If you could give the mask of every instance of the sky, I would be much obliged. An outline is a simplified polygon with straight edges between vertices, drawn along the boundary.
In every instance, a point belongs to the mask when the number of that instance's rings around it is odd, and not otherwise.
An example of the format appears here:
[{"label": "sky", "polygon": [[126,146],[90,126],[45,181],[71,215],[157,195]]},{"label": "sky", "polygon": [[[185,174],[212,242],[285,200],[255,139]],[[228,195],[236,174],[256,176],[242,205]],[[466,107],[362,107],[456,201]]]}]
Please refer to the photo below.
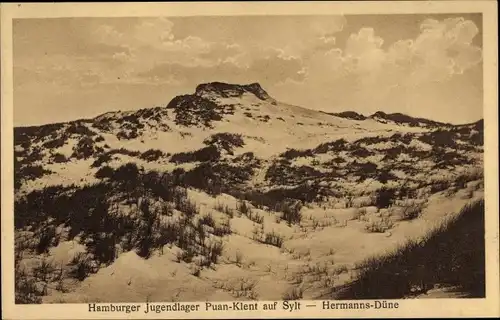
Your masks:
[{"label": "sky", "polygon": [[259,16],[92,18],[17,19],[13,21],[14,113],[14,126],[22,126],[44,124],[93,117],[108,111],[137,109],[165,105],[176,95],[193,93],[197,84],[215,81],[243,84],[258,82],[268,93],[279,101],[327,112],[355,111],[367,115],[377,111],[396,112],[452,123],[468,123],[483,118],[482,14],[401,14],[397,15],[299,16]]}]

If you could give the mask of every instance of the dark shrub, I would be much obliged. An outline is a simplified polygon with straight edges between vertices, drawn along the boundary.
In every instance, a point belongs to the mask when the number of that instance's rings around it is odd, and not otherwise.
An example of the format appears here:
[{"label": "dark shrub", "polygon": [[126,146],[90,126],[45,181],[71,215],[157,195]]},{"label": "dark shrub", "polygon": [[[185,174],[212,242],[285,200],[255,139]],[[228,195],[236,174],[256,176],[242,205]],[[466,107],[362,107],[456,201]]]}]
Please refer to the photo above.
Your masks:
[{"label": "dark shrub", "polygon": [[365,116],[356,112],[352,111],[344,111],[346,112],[336,113],[326,113],[328,114],[343,118],[357,120],[365,120],[366,118]]},{"label": "dark shrub", "polygon": [[232,152],[234,148],[240,147],[244,146],[244,141],[241,134],[221,133],[217,133],[206,139],[204,143],[210,146],[214,146],[222,148],[228,152]]},{"label": "dark shrub", "polygon": [[380,189],[377,192],[375,200],[375,204],[377,208],[387,208],[393,204],[395,197],[395,193],[397,192],[393,189],[391,189],[384,187]]},{"label": "dark shrub", "polygon": [[113,177],[115,172],[114,169],[108,166],[103,166],[105,167],[101,167],[95,174],[95,177],[99,179],[110,178],[112,178]]},{"label": "dark shrub", "polygon": [[281,248],[283,244],[283,237],[273,231],[274,232],[268,233],[266,234],[264,239],[263,242],[263,243],[271,245],[276,247]]},{"label": "dark shrub", "polygon": [[348,143],[345,139],[339,139],[333,142],[329,142],[321,144],[318,146],[313,150],[315,154],[322,154],[326,153],[330,151],[335,152],[339,152],[345,150]]},{"label": "dark shrub", "polygon": [[21,180],[34,180],[40,178],[45,175],[53,173],[52,172],[52,171],[44,169],[43,167],[39,165],[34,165],[36,166],[27,166],[23,167],[16,173],[17,177]]},{"label": "dark shrub", "polygon": [[365,137],[357,140],[352,144],[358,145],[358,146],[363,144],[368,145],[376,144],[379,143],[386,142],[390,139],[386,137],[377,136],[373,136],[375,137]]},{"label": "dark shrub", "polygon": [[138,179],[140,170],[139,169],[135,163],[128,163],[123,165],[116,169],[113,175],[113,178],[119,181],[135,181]]},{"label": "dark shrub", "polygon": [[94,259],[95,259],[101,263],[108,265],[114,261],[117,257],[116,246],[116,239],[114,234],[111,229],[111,234],[99,233],[94,233],[92,237],[90,242],[87,243],[88,252],[93,254]]},{"label": "dark shrub", "polygon": [[378,173],[377,178],[377,180],[382,183],[384,184],[388,182],[389,181],[397,180],[398,179],[393,173],[388,170],[382,170]]},{"label": "dark shrub", "polygon": [[166,155],[160,150],[151,149],[141,154],[140,158],[146,161],[156,161],[162,157],[163,157]]},{"label": "dark shrub", "polygon": [[361,147],[357,147],[357,148],[353,150],[350,152],[352,156],[362,157],[363,158],[373,155],[374,153],[370,151],[365,148]]},{"label": "dark shrub", "polygon": [[52,156],[52,160],[56,163],[64,163],[68,161],[68,160],[65,155],[60,153],[57,153]]},{"label": "dark shrub", "polygon": [[84,137],[80,139],[80,140],[77,144],[73,149],[73,153],[72,157],[76,158],[77,159],[86,159],[90,157],[94,154],[95,150],[94,147],[94,141],[89,137]]},{"label": "dark shrub", "polygon": [[221,106],[207,99],[197,95],[180,95],[171,100],[167,106],[168,109],[174,109],[175,117],[175,122],[177,125],[194,126],[202,125],[210,128],[213,121],[221,121],[224,114],[231,113],[231,110],[225,106]]},{"label": "dark shrub", "polygon": [[206,225],[211,227],[214,228],[216,224],[215,225],[215,221],[212,215],[213,214],[205,214],[207,215],[203,215],[199,220],[199,223],[203,225]]},{"label": "dark shrub", "polygon": [[451,187],[451,183],[448,181],[438,181],[430,185],[430,191],[431,193],[435,193],[449,189]]},{"label": "dark shrub", "polygon": [[78,253],[72,260],[69,265],[73,267],[72,268],[69,274],[78,280],[82,281],[90,275],[96,271],[93,265],[92,261],[89,256],[83,253]]},{"label": "dark shrub", "polygon": [[355,161],[350,165],[349,170],[351,173],[359,175],[359,177],[358,182],[362,182],[369,178],[374,178],[377,176],[378,172],[377,166],[375,163],[371,162],[363,163],[359,163]]},{"label": "dark shrub", "polygon": [[48,252],[48,249],[52,246],[56,246],[58,242],[58,238],[57,240],[56,235],[55,227],[51,226],[48,226],[43,229],[40,232],[38,243],[36,247],[36,250],[37,254],[42,254]]},{"label": "dark shrub", "polygon": [[230,235],[232,232],[230,224],[230,222],[228,221],[223,223],[219,226],[215,226],[214,229],[213,234],[221,237],[226,235]]},{"label": "dark shrub", "polygon": [[202,249],[203,250],[203,254],[207,259],[210,263],[216,264],[218,261],[219,256],[222,254],[223,249],[223,245],[222,241],[217,241],[212,243],[211,243],[207,246]]},{"label": "dark shrub", "polygon": [[484,137],[483,133],[479,132],[481,133],[473,133],[470,137],[469,139],[470,143],[471,143],[476,146],[483,146],[484,144]]},{"label": "dark shrub", "polygon": [[96,133],[88,128],[83,124],[80,122],[72,122],[66,130],[67,134],[72,134],[79,135],[85,137],[91,137],[96,135]]},{"label": "dark shrub", "polygon": [[53,140],[49,140],[42,144],[43,148],[52,149],[62,147],[65,143],[65,137],[60,137]]},{"label": "dark shrub", "polygon": [[204,148],[191,152],[183,152],[172,155],[170,160],[176,163],[199,162],[204,162],[218,160],[220,157],[220,153],[216,146],[211,145]]},{"label": "dark shrub", "polygon": [[300,184],[305,182],[305,181],[313,179],[326,175],[312,167],[304,165],[305,166],[293,166],[288,159],[278,159],[273,162],[271,166],[267,170],[265,178],[269,181],[274,184],[286,185],[295,184]]},{"label": "dark shrub", "polygon": [[139,135],[137,131],[137,129],[133,129],[128,131],[123,130],[118,132],[116,135],[119,140],[128,140],[137,138]]},{"label": "dark shrub", "polygon": [[112,159],[111,154],[110,152],[100,155],[91,165],[91,167],[94,168],[100,167],[103,163],[107,163],[108,162]]},{"label": "dark shrub", "polygon": [[384,150],[385,155],[383,159],[383,161],[388,160],[394,160],[398,158],[400,154],[404,153],[405,152],[405,148],[401,146],[397,146],[395,147],[394,147],[387,149]]},{"label": "dark shrub", "polygon": [[295,201],[285,200],[283,201],[278,203],[275,207],[275,211],[282,212],[282,214],[281,219],[282,219],[286,221],[288,225],[296,224],[300,223],[302,216],[300,210],[301,212],[302,205],[300,201]]},{"label": "dark shrub", "polygon": [[288,150],[280,154],[280,157],[291,160],[300,157],[311,157],[314,155],[313,151],[309,149],[305,150],[299,150],[295,149],[291,148],[293,149],[288,149]]},{"label": "dark shrub", "polygon": [[440,129],[429,133],[425,133],[421,135],[418,139],[421,141],[434,146],[441,147],[457,148],[456,140],[458,137],[457,133],[445,130]]}]

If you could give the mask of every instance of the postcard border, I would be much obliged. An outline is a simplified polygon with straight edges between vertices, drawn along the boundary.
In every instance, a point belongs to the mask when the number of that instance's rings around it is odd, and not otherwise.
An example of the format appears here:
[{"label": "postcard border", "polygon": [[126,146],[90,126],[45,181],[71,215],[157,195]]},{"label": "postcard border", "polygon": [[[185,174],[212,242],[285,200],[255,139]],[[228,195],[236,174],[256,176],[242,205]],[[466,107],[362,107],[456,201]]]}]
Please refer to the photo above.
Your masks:
[{"label": "postcard border", "polygon": [[[1,196],[2,214],[2,310],[6,319],[65,319],[144,318],[144,314],[106,314],[88,313],[88,304],[40,305],[23,306],[14,304],[13,219],[12,211],[13,203],[13,150],[12,37],[12,22],[13,18],[85,17],[96,16],[105,17],[156,16],[160,13],[165,16],[226,15],[254,15],[273,14],[280,15],[301,14],[373,14],[464,13],[477,12],[483,14],[484,108],[485,145],[484,149],[485,187],[486,225],[486,299],[440,299],[398,300],[402,305],[401,309],[376,312],[364,310],[327,312],[319,309],[303,309],[299,312],[227,312],[179,313],[171,314],[172,318],[256,318],[269,317],[294,318],[315,317],[319,318],[352,317],[390,318],[395,317],[475,317],[500,315],[499,298],[499,247],[498,174],[498,64],[497,5],[495,1],[384,1],[352,2],[244,2],[201,3],[194,5],[190,3],[156,3],[140,4],[134,3],[112,4],[108,3],[20,4],[1,4],[1,51],[2,55],[1,82],[2,93],[1,97],[2,171],[2,192]],[[165,313],[151,316],[150,318],[165,318]]]}]

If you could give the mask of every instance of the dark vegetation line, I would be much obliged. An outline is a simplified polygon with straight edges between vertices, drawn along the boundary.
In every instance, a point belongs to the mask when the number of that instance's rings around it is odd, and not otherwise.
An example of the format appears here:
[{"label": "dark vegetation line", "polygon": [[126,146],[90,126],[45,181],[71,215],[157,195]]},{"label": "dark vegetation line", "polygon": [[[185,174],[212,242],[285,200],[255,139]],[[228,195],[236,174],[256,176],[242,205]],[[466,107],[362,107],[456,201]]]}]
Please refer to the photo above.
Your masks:
[{"label": "dark vegetation line", "polygon": [[470,204],[466,205],[455,217],[428,233],[421,242],[411,241],[399,247],[393,252],[380,256],[370,258],[359,264],[360,274],[355,281],[344,286],[332,290],[331,297],[335,299],[396,299],[424,293],[431,289],[436,285],[456,286],[470,298],[478,298],[485,297],[485,213],[484,200],[480,200]]}]

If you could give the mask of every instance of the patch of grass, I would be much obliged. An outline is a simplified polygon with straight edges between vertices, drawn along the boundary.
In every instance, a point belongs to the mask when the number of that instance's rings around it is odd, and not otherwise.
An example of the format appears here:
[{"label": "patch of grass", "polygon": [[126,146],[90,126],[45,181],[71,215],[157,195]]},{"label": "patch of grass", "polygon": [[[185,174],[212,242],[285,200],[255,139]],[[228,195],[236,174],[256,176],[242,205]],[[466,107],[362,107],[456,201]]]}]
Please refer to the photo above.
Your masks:
[{"label": "patch of grass", "polygon": [[246,201],[242,200],[239,200],[237,204],[237,210],[247,217],[247,218],[256,223],[261,224],[263,223],[264,219],[262,216],[252,210],[252,208],[248,205]]},{"label": "patch of grass", "polygon": [[279,235],[273,231],[269,233],[266,233],[263,241],[261,241],[265,244],[267,244],[280,248],[282,247],[284,241],[283,236]]},{"label": "patch of grass", "polygon": [[299,224],[302,218],[301,210],[302,206],[301,202],[299,201],[281,201],[275,208],[275,210],[281,212],[281,219],[287,222],[288,225],[297,224]]},{"label": "patch of grass", "polygon": [[237,210],[243,214],[244,215],[252,214],[251,213],[252,209],[251,208],[247,203],[246,201],[239,200],[237,204]]},{"label": "patch of grass", "polygon": [[215,220],[214,219],[212,215],[212,214],[208,213],[210,214],[206,214],[201,217],[198,222],[201,224],[209,226],[213,228],[216,226]]},{"label": "patch of grass", "polygon": [[46,282],[50,281],[51,276],[55,269],[53,264],[47,260],[46,259],[42,259],[39,265],[36,266],[33,270],[33,274],[36,279],[41,281]]},{"label": "patch of grass", "polygon": [[303,298],[303,289],[300,287],[293,287],[284,293],[282,300],[287,301],[295,300],[299,300]]},{"label": "patch of grass", "polygon": [[422,213],[424,206],[424,204],[420,203],[412,203],[405,206],[404,207],[402,213],[402,220],[412,220],[418,218]]},{"label": "patch of grass", "polygon": [[355,212],[353,217],[353,221],[354,220],[362,221],[367,218],[366,217],[367,212],[366,208],[362,207],[364,208],[358,208]]},{"label": "patch of grass", "polygon": [[196,216],[199,212],[199,210],[195,202],[192,201],[188,198],[181,195],[180,196],[174,200],[175,206],[175,208],[179,211],[183,212],[186,216],[191,217]]},{"label": "patch of grass", "polygon": [[232,234],[232,232],[229,219],[225,221],[219,225],[221,226],[215,225],[213,233],[214,235],[222,237],[223,236]]},{"label": "patch of grass", "polygon": [[20,268],[19,265],[16,265],[15,272],[15,304],[41,304],[42,300],[41,298],[44,294],[43,290],[39,286],[34,278],[29,276],[25,269]]},{"label": "patch of grass", "polygon": [[231,218],[235,217],[234,216],[234,213],[232,209],[227,205],[225,205],[221,203],[216,203],[214,207],[214,209],[220,212],[224,213]]},{"label": "patch of grass", "polygon": [[430,186],[430,191],[431,193],[435,193],[447,190],[448,189],[451,187],[451,182],[449,181],[439,181],[432,183]]},{"label": "patch of grass", "polygon": [[211,264],[215,264],[218,262],[218,258],[222,255],[223,248],[224,246],[222,242],[223,241],[211,241],[209,244],[205,245],[202,249],[202,254],[208,259],[209,265]]},{"label": "patch of grass", "polygon": [[370,222],[365,225],[365,229],[367,232],[378,233],[383,233],[391,229],[394,225],[393,221],[389,218],[387,217],[383,217],[382,219],[375,221]]},{"label": "patch of grass", "polygon": [[70,262],[70,266],[73,267],[69,274],[73,277],[80,281],[82,281],[86,278],[91,274],[96,272],[97,270],[94,268],[93,263],[89,256],[85,253],[80,252],[76,254]]},{"label": "patch of grass", "polygon": [[485,227],[485,216],[484,199],[465,206],[454,218],[444,222],[437,228],[431,231],[420,241],[409,241],[392,252],[379,256],[369,258],[359,265],[360,275],[351,283],[331,293],[334,299],[399,299],[415,293],[423,293],[432,288],[436,284],[457,286],[471,298],[478,298],[485,297],[485,241],[484,237]]}]

